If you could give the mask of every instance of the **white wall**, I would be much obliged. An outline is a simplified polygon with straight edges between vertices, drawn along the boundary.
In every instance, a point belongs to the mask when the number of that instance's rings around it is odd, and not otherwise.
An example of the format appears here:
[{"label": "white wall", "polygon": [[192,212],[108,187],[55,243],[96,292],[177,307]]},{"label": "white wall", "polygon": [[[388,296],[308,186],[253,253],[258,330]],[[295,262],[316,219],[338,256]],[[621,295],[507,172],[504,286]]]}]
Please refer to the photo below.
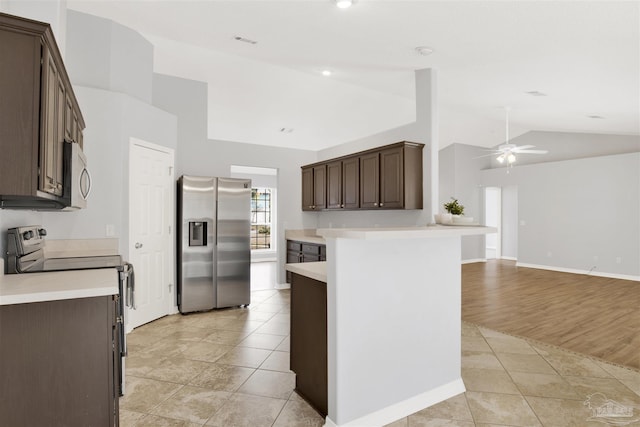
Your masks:
[{"label": "white wall", "polygon": [[581,272],[586,272],[593,268],[592,274],[601,274],[616,277],[640,279],[640,152],[514,167],[507,175],[502,168],[482,171],[483,184],[494,186],[508,186],[517,185],[518,215],[519,219],[517,256],[519,264],[532,265]]},{"label": "white wall", "polygon": [[[489,159],[483,156],[487,154],[485,150],[479,147],[461,144],[452,144],[440,151],[440,198],[438,208],[438,212],[445,212],[443,204],[449,202],[452,197],[456,198],[465,208],[464,215],[468,217],[473,217],[475,222],[484,223],[484,189],[480,186],[481,178],[481,170],[489,165]],[[485,236],[463,236],[462,241],[462,261],[468,261],[485,259]]]},{"label": "white wall", "polygon": [[502,250],[502,258],[516,260],[518,256],[517,248],[518,244],[518,188],[515,184],[502,187],[502,238],[501,242]]},{"label": "white wall", "polygon": [[153,46],[144,37],[129,28],[109,20],[91,15],[69,10],[67,16],[67,31],[68,35],[67,48],[69,52],[64,62],[73,84],[103,89],[127,94],[151,105],[153,77]]},{"label": "white wall", "polygon": [[318,161],[325,160],[401,141],[409,141],[425,144],[423,151],[423,210],[416,210],[372,211],[374,210],[332,212],[328,211],[306,213],[317,219],[317,228],[336,227],[409,226],[420,225],[425,225],[433,220],[432,211],[432,195],[438,193],[438,175],[432,163],[434,156],[437,166],[438,146],[436,126],[433,119],[437,94],[435,71],[430,69],[416,71],[416,122],[352,141],[318,152]]}]

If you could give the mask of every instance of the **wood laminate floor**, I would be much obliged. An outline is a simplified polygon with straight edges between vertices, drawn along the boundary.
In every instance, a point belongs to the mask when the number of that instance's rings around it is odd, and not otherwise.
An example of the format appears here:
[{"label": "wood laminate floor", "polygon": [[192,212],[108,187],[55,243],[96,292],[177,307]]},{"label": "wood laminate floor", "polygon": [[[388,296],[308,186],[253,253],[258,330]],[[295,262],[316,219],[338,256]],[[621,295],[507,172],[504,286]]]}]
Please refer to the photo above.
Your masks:
[{"label": "wood laminate floor", "polygon": [[485,263],[464,264],[462,268],[462,319],[492,329],[533,339],[636,369],[640,369],[640,283],[632,281],[517,267],[513,261],[491,260]]}]

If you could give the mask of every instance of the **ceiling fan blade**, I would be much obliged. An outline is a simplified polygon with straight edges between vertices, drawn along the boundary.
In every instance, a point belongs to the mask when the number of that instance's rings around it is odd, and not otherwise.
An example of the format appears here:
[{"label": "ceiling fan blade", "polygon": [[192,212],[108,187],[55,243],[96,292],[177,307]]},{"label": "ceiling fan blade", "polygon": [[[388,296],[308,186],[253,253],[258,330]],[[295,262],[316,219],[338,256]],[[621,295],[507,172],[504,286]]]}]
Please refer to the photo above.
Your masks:
[{"label": "ceiling fan blade", "polygon": [[495,156],[496,156],[501,153],[497,152],[496,153],[492,153],[475,157],[471,158],[473,159],[477,159],[486,157]]},{"label": "ceiling fan blade", "polygon": [[524,145],[522,146],[516,146],[513,150],[514,152],[518,152],[522,150],[525,150],[536,147],[533,145]]},{"label": "ceiling fan blade", "polygon": [[517,154],[545,154],[549,152],[546,150],[523,150],[521,151],[517,151]]}]

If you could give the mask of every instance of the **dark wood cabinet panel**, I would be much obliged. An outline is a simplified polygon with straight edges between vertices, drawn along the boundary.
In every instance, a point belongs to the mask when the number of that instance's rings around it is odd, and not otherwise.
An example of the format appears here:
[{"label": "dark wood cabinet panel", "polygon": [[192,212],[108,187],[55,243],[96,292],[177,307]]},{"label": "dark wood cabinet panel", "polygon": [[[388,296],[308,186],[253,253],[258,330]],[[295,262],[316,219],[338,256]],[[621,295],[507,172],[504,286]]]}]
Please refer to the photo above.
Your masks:
[{"label": "dark wood cabinet panel", "polygon": [[118,426],[117,358],[119,351],[115,328],[116,296],[98,297],[0,306],[0,379],[0,396],[0,419],[4,426]]},{"label": "dark wood cabinet panel", "polygon": [[327,194],[326,193],[327,184],[326,179],[326,173],[327,169],[326,165],[321,165],[313,168],[314,191],[314,205],[313,209],[318,210],[325,209],[326,207]]},{"label": "dark wood cabinet panel", "polygon": [[378,208],[380,187],[380,176],[379,153],[375,152],[360,156],[360,208]]},{"label": "dark wood cabinet panel", "polygon": [[326,165],[319,165],[321,166],[305,167],[302,168],[302,210],[309,211],[326,209],[327,191],[326,173],[327,169]]},{"label": "dark wood cabinet panel", "polygon": [[325,417],[328,411],[327,338],[327,304],[326,283],[293,273],[292,277],[291,292],[291,312],[290,316],[291,332],[290,367],[296,375],[296,386],[295,391],[308,401],[318,411]]},{"label": "dark wood cabinet panel", "polygon": [[423,209],[423,182],[422,161],[424,144],[403,141],[397,143],[302,167],[303,210],[373,209]]},{"label": "dark wood cabinet panel", "polygon": [[402,208],[404,199],[403,162],[403,147],[391,148],[393,149],[384,150],[380,152],[380,168],[381,172],[380,187],[380,196],[379,207],[388,209],[395,208]]},{"label": "dark wood cabinet panel", "polygon": [[302,210],[313,210],[314,197],[313,174],[313,168],[309,167],[310,168],[302,168]]},{"label": "dark wood cabinet panel", "polygon": [[353,158],[342,160],[342,201],[344,209],[356,209],[360,207],[360,161],[359,157],[353,157]]},{"label": "dark wood cabinet panel", "polygon": [[359,157],[354,157],[327,164],[327,209],[357,209],[360,205],[360,201],[359,197],[360,191],[359,185],[360,181],[359,172]]},{"label": "dark wood cabinet panel", "polygon": [[[326,245],[320,244],[287,240],[287,263],[300,263],[309,262],[326,261]],[[286,278],[286,283],[291,283],[291,272],[287,271]]]},{"label": "dark wood cabinet panel", "polygon": [[38,186],[38,162],[40,102],[40,58],[42,46],[39,38],[12,31],[2,31],[0,20],[0,56],[2,64],[0,68],[0,153],[0,195],[20,195],[35,196]]},{"label": "dark wood cabinet panel", "polygon": [[0,157],[0,198],[3,207],[29,207],[28,200],[39,200],[45,203],[41,207],[50,209],[63,207],[65,202],[63,195],[63,146],[65,139],[82,142],[82,132],[85,125],[55,40],[48,24],[0,13],[0,57],[4,58],[0,72],[0,151],[8,155]]},{"label": "dark wood cabinet panel", "polygon": [[338,161],[327,164],[327,209],[339,209],[343,208],[343,184],[342,161]]}]

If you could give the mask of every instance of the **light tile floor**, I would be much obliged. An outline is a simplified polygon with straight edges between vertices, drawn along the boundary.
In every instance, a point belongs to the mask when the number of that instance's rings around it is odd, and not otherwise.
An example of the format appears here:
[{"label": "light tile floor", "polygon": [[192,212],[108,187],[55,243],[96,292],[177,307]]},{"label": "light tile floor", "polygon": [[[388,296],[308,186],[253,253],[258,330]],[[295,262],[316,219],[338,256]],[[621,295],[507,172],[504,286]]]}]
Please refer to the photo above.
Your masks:
[{"label": "light tile floor", "polygon": [[[126,396],[120,399],[121,426],[177,426],[184,427],[207,426],[230,427],[237,426],[310,427],[323,425],[323,419],[305,402],[294,393],[294,375],[289,369],[289,312],[290,292],[286,290],[264,290],[252,292],[252,303],[248,309],[228,309],[196,314],[168,316],[138,328],[128,335],[129,356],[126,362]],[[614,425],[640,426],[640,372],[620,367],[551,346],[463,323],[462,338],[462,375],[467,392],[390,424],[394,427],[457,426],[571,426],[580,427]],[[632,416],[607,418],[600,416],[593,418],[593,409],[606,404],[608,399],[632,411]]]}]

